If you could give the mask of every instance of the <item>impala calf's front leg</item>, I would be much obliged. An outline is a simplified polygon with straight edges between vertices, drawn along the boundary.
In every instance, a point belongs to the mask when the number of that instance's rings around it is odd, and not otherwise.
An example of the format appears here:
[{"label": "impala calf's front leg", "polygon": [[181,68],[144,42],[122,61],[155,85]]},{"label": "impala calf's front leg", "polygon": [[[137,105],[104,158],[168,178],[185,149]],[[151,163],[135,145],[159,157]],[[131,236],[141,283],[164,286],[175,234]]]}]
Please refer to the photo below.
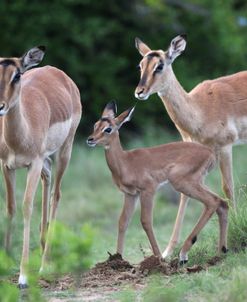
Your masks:
[{"label": "impala calf's front leg", "polygon": [[121,254],[121,256],[123,252],[124,240],[126,231],[131,218],[132,218],[133,214],[135,209],[136,203],[138,196],[132,195],[126,193],[125,196],[124,201],[124,205],[121,214],[119,218],[118,229],[118,234],[117,249],[117,253]]}]

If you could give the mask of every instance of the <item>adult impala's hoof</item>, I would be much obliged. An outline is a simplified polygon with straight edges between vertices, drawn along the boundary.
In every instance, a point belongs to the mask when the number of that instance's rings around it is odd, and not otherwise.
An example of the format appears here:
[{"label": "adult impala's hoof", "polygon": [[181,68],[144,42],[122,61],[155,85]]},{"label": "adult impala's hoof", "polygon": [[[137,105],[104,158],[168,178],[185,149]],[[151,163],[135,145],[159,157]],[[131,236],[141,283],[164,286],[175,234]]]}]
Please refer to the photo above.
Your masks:
[{"label": "adult impala's hoof", "polygon": [[20,289],[24,289],[28,288],[28,284],[18,284],[18,288]]},{"label": "adult impala's hoof", "polygon": [[27,278],[25,275],[20,275],[19,277],[18,284],[18,288],[21,289],[26,289],[28,287]]}]

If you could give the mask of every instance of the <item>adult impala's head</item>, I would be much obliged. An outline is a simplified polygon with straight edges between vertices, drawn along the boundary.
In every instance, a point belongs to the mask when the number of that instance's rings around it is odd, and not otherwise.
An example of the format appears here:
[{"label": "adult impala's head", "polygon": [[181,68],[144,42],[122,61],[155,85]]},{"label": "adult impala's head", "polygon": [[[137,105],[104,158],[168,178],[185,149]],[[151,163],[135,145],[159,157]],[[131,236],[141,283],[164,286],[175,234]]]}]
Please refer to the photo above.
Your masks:
[{"label": "adult impala's head", "polygon": [[125,122],[129,121],[134,110],[134,107],[131,108],[125,111],[118,116],[116,118],[117,108],[115,101],[112,101],[108,103],[103,111],[101,118],[96,122],[94,126],[94,130],[87,140],[87,144],[92,147],[94,147],[97,145],[101,145],[105,147],[106,149],[108,148],[112,138],[114,135]]},{"label": "adult impala's head", "polygon": [[179,56],[184,50],[186,46],[186,39],[185,35],[179,35],[172,40],[169,47],[167,51],[159,50],[152,50],[144,43],[137,37],[135,41],[135,45],[139,52],[143,57],[139,65],[141,73],[140,80],[138,85],[135,91],[135,97],[141,100],[147,100],[151,94],[161,92],[166,88],[167,72],[169,68],[177,56]]},{"label": "adult impala's head", "polygon": [[39,47],[35,47],[26,52],[22,57],[18,58],[0,58],[0,116],[5,115],[17,102],[21,87],[21,75],[27,70],[34,66],[38,65],[42,61],[45,51],[45,47],[40,45]]}]

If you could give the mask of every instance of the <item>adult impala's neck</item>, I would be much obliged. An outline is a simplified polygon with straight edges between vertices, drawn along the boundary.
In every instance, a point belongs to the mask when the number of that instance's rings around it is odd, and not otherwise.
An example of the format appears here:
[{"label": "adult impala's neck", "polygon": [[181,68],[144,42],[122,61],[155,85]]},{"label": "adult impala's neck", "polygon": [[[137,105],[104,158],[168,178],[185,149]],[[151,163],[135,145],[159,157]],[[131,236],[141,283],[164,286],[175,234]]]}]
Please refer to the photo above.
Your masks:
[{"label": "adult impala's neck", "polygon": [[192,101],[189,95],[183,88],[178,81],[175,75],[171,66],[168,66],[166,72],[166,78],[163,84],[163,89],[158,92],[158,94],[162,100],[165,106],[168,113],[175,124],[178,128],[185,131],[189,133],[193,133],[196,129],[198,125],[194,125],[198,119],[198,115],[201,113],[197,110],[196,105]]},{"label": "adult impala's neck", "polygon": [[3,138],[4,140],[10,148],[15,149],[15,147],[22,146],[20,145],[25,145],[25,138],[28,134],[28,129],[25,118],[22,113],[21,110],[21,98],[19,95],[18,99],[15,104],[8,112],[4,117],[3,115]]},{"label": "adult impala's neck", "polygon": [[123,164],[124,151],[122,148],[121,143],[119,137],[119,133],[117,132],[112,134],[112,138],[110,143],[105,150],[105,154],[107,163],[113,175],[120,175],[121,173],[121,168]]}]

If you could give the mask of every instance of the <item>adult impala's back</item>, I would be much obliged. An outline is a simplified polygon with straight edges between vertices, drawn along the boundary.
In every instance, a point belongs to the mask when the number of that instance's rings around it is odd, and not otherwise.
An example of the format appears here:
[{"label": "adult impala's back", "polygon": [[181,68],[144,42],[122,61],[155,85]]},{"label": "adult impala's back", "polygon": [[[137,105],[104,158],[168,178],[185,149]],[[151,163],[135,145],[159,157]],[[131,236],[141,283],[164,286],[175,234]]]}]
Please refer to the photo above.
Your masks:
[{"label": "adult impala's back", "polygon": [[24,228],[23,247],[20,270],[19,285],[22,288],[27,286],[26,267],[28,262],[30,229],[30,221],[34,197],[40,177],[42,177],[43,192],[42,201],[41,240],[41,244],[44,251],[42,266],[45,262],[48,246],[45,242],[45,236],[47,224],[47,207],[49,196],[51,176],[51,164],[50,155],[56,153],[56,173],[50,209],[50,222],[55,219],[56,211],[60,196],[60,189],[62,177],[69,161],[75,132],[81,117],[81,110],[80,95],[78,89],[72,80],[60,70],[49,66],[26,71],[30,68],[40,63],[44,55],[44,47],[36,47],[31,49],[20,58],[0,58],[0,157],[2,161],[2,168],[6,185],[7,210],[9,221],[5,241],[5,246],[9,247],[11,228],[11,223],[15,210],[15,169],[24,167],[28,169],[27,180],[23,203]]},{"label": "adult impala's back", "polygon": [[[159,50],[156,51],[152,50],[138,38],[136,40],[136,46],[143,58],[140,63],[141,75],[140,81],[135,91],[135,96],[142,100],[146,100],[152,93],[158,93],[164,104],[168,113],[179,131],[184,141],[196,141],[209,146],[214,150],[219,160],[222,177],[222,181],[223,189],[227,197],[235,204],[233,178],[232,175],[232,145],[247,141],[247,73],[246,71],[223,77],[214,80],[210,80],[203,82],[194,88],[191,92],[187,93],[176,79],[172,69],[172,63],[184,50],[186,46],[186,41],[184,36],[177,36],[172,41],[167,51]],[[166,251],[162,254],[165,257],[172,253],[174,247],[177,242],[187,202],[187,197],[182,195],[177,219],[171,240]]]}]

